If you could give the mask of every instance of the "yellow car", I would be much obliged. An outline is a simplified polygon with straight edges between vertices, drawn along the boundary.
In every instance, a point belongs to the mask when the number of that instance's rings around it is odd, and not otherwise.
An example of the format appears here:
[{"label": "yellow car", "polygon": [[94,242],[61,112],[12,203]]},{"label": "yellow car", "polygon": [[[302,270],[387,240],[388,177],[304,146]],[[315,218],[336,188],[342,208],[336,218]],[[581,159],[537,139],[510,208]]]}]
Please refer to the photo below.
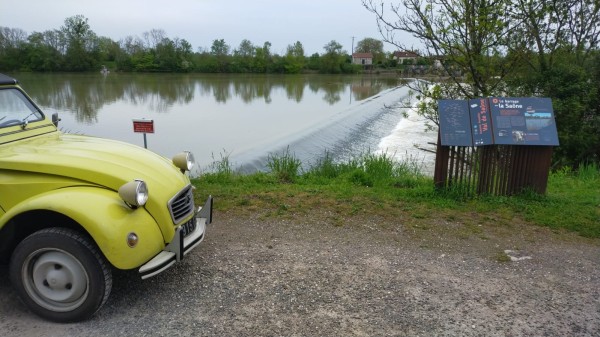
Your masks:
[{"label": "yellow car", "polygon": [[60,322],[80,321],[90,317],[106,302],[112,287],[112,268],[127,270],[137,268],[143,280],[162,272],[181,259],[204,239],[206,226],[212,219],[212,197],[208,197],[203,207],[196,208],[194,204],[193,188],[187,175],[194,165],[193,155],[188,152],[179,153],[170,160],[137,146],[117,141],[60,132],[57,127],[59,119],[55,113],[50,119],[36,106],[13,78],[0,73],[0,263],[9,263],[10,279],[18,295],[33,312],[49,320]]}]

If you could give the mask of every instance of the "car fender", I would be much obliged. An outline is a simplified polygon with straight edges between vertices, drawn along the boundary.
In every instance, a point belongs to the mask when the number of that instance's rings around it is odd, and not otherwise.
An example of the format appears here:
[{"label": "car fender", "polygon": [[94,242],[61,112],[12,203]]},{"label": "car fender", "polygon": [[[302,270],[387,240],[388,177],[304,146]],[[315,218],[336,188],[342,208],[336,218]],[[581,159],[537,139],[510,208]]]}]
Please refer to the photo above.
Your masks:
[{"label": "car fender", "polygon": [[[133,209],[127,206],[115,191],[97,187],[81,186],[59,189],[39,194],[22,202],[9,210],[0,220],[0,229],[4,226],[7,221],[20,214],[30,211],[44,210],[59,213],[70,218],[79,224],[93,239],[109,262],[118,269],[130,269],[138,267],[149,260],[161,251],[165,246],[162,234],[156,222],[144,207]],[[129,233],[135,233],[139,239],[137,245],[132,248],[128,246],[127,237]],[[50,224],[55,227],[61,224]]]}]

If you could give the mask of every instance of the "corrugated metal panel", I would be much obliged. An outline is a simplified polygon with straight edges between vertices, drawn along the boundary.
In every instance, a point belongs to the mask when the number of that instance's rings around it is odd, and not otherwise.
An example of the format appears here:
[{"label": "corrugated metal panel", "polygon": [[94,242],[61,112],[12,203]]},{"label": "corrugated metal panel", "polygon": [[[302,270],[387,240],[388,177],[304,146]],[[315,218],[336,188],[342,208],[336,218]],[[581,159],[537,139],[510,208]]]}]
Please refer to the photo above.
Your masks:
[{"label": "corrugated metal panel", "polygon": [[475,147],[441,146],[438,138],[438,142],[434,175],[434,182],[437,189],[452,189],[457,190],[467,195],[479,194],[502,195],[506,196],[520,193],[525,190],[531,190],[540,194],[545,194],[546,190],[553,149],[551,146],[494,145]]}]

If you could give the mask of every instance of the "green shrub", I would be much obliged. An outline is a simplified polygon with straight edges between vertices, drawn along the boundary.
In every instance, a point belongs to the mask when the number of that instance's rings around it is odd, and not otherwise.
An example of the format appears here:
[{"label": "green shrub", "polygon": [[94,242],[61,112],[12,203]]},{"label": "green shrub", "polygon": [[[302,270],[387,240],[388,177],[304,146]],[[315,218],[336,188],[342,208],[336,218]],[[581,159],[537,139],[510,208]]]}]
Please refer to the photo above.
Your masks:
[{"label": "green shrub", "polygon": [[275,175],[279,181],[286,183],[291,183],[295,181],[298,176],[301,165],[301,161],[292,154],[289,153],[289,146],[283,153],[279,154],[269,154],[267,161],[267,167],[270,169],[271,173]]},{"label": "green shrub", "polygon": [[590,181],[599,180],[600,178],[600,169],[596,163],[590,163],[592,164],[588,164],[580,165],[578,169],[577,176],[582,180],[586,181]]},{"label": "green shrub", "polygon": [[369,187],[373,187],[374,185],[374,181],[365,171],[358,169],[356,169],[350,173],[349,177],[349,181],[355,185]]},{"label": "green shrub", "polygon": [[324,157],[320,159],[313,165],[310,168],[306,173],[307,178],[315,177],[316,178],[332,179],[337,177],[340,172],[340,164],[335,164],[331,155],[327,150]]}]

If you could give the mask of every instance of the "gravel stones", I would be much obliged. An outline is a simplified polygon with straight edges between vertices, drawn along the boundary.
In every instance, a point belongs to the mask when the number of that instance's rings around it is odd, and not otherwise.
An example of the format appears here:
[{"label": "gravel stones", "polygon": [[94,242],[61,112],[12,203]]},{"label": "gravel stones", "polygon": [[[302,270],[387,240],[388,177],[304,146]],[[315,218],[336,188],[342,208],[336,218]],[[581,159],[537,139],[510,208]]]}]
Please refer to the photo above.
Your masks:
[{"label": "gravel stones", "polygon": [[[4,272],[0,273],[0,335],[7,336],[310,336],[599,336],[600,327],[600,241],[521,224],[508,229],[495,227],[493,223],[484,224],[475,236],[454,235],[443,226],[457,227],[461,224],[432,223],[428,230],[409,228],[392,220],[351,218],[331,221],[326,212],[316,211],[309,216],[293,215],[273,217],[259,215],[215,214],[215,222],[208,228],[206,240],[180,263],[161,275],[144,281],[138,279],[135,272],[116,272],[110,300],[92,319],[82,323],[63,325],[46,322],[32,315],[17,299]],[[511,261],[499,261],[498,254],[507,254]]]}]

